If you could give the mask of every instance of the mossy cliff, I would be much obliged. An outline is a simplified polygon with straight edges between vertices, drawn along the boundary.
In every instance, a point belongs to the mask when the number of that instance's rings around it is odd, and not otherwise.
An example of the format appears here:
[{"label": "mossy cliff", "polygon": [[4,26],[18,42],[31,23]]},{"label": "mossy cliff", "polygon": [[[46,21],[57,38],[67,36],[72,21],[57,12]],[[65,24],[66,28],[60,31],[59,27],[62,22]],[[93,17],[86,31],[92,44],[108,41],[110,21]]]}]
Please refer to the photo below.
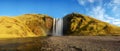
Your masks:
[{"label": "mossy cliff", "polygon": [[76,35],[74,36],[79,35],[77,36],[82,35],[93,35],[91,36],[98,35],[102,35],[100,36],[105,35],[120,35],[120,27],[118,27],[114,25],[109,24],[105,22],[103,22],[94,18],[93,18],[89,16],[84,15],[76,13],[71,13],[73,14],[69,14],[64,17],[63,20],[64,24],[63,22],[64,26],[63,24],[63,31],[64,35]]}]

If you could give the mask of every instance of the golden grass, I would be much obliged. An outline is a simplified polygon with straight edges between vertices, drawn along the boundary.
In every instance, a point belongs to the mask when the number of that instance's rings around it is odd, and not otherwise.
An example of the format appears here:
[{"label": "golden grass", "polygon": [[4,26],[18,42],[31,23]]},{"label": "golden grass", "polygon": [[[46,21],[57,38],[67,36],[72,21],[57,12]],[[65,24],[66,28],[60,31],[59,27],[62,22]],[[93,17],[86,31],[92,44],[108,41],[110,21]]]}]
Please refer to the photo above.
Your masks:
[{"label": "golden grass", "polygon": [[68,22],[63,24],[66,24],[67,30],[66,28],[66,32],[63,33],[67,34],[74,35],[72,34],[79,35],[120,35],[120,27],[113,25],[110,24],[96,19],[89,16],[86,16],[81,14],[75,13],[71,13],[73,14],[70,14],[64,17],[64,21],[66,21]]},{"label": "golden grass", "polygon": [[4,17],[6,16],[0,17],[0,38],[10,38],[25,37],[31,37],[42,36],[46,36],[47,35],[46,32],[51,31],[49,29],[51,28],[48,28],[53,26],[52,25],[52,21],[48,21],[51,22],[51,25],[48,27],[46,27],[46,23],[45,19],[52,18],[46,15],[36,14],[25,14],[25,15],[13,17]]}]

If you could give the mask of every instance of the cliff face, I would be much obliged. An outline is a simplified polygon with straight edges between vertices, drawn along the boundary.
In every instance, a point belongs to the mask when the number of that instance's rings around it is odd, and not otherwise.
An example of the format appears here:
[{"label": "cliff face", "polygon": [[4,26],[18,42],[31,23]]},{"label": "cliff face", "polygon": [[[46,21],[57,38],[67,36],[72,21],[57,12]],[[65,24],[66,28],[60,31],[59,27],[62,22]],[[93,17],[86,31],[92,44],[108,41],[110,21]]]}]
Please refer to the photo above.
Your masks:
[{"label": "cliff face", "polygon": [[112,25],[109,24],[105,22],[103,22],[99,20],[95,19],[91,17],[76,13],[71,13],[73,14],[70,14],[64,17],[63,20],[64,24],[63,22],[64,26],[63,24],[64,28],[63,26],[63,31],[64,35],[120,35],[120,27],[119,27]]},{"label": "cliff face", "polygon": [[24,37],[29,37],[42,36],[46,36],[49,31],[50,33],[52,26],[52,18],[50,16],[38,14],[27,14],[23,15],[14,17],[0,17],[0,38],[9,38]]}]

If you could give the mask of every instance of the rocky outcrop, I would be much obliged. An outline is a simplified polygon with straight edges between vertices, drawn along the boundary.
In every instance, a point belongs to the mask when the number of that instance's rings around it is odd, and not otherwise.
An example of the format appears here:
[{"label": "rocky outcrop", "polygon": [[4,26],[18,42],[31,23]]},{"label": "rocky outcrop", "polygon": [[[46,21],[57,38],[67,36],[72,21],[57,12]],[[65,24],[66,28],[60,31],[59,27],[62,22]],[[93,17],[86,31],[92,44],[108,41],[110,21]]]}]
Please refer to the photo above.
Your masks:
[{"label": "rocky outcrop", "polygon": [[103,22],[99,20],[95,19],[91,17],[76,13],[71,13],[73,14],[69,14],[63,18],[63,25],[64,23],[63,27],[64,25],[63,30],[64,35],[76,35],[74,36],[79,35],[93,35],[91,36],[96,35],[120,35],[120,27],[118,27],[114,25],[109,24],[105,22]]},{"label": "rocky outcrop", "polygon": [[25,37],[29,37],[42,36],[46,36],[48,32],[49,33],[51,31],[52,25],[52,18],[50,16],[39,14],[27,14],[23,15],[14,17],[0,17],[0,38],[10,38]]}]

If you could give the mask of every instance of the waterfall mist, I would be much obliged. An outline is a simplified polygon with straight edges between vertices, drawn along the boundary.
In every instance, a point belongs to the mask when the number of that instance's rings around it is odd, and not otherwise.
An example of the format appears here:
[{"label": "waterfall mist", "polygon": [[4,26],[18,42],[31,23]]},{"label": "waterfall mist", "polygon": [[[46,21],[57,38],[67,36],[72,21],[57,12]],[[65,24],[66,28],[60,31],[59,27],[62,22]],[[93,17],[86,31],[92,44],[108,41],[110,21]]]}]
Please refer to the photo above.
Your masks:
[{"label": "waterfall mist", "polygon": [[53,22],[53,34],[52,32],[53,36],[62,36],[63,32],[63,19],[62,18],[58,19],[55,19],[54,17]]}]

